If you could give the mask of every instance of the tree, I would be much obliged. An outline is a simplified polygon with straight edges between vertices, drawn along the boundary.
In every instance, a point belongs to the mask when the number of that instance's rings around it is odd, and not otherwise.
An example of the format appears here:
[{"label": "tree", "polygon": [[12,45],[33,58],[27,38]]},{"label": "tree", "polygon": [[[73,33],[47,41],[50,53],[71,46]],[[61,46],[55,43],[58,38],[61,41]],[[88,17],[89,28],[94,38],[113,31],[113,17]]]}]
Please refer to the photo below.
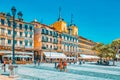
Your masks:
[{"label": "tree", "polygon": [[101,50],[102,48],[101,47],[105,44],[101,43],[96,43],[94,47],[93,46],[92,50],[96,51],[98,56],[101,58],[103,57],[102,51]]},{"label": "tree", "polygon": [[115,62],[116,56],[118,52],[120,45],[120,39],[119,39],[112,41],[112,42],[111,46],[113,50],[113,65],[115,65]]}]

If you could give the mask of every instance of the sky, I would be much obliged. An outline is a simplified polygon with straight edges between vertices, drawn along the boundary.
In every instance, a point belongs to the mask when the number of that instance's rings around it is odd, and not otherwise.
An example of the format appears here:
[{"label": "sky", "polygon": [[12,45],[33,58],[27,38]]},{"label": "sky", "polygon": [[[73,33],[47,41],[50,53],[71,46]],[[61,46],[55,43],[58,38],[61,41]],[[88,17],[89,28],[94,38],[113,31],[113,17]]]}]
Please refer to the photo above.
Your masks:
[{"label": "sky", "polygon": [[30,22],[34,20],[35,19],[37,19],[38,22],[41,22],[48,25],[52,24],[57,21],[58,17],[59,8],[61,5],[61,9],[62,17],[66,23],[70,24],[71,18],[71,14],[73,14],[73,23],[77,25],[79,33],[79,36],[82,36],[90,40],[92,40],[96,42],[101,42],[107,44],[112,42],[112,40],[119,38],[120,38],[120,0],[0,0],[0,12],[6,12],[6,13],[11,11],[11,7],[14,6],[16,7],[17,11],[22,11],[23,15],[24,21]]}]

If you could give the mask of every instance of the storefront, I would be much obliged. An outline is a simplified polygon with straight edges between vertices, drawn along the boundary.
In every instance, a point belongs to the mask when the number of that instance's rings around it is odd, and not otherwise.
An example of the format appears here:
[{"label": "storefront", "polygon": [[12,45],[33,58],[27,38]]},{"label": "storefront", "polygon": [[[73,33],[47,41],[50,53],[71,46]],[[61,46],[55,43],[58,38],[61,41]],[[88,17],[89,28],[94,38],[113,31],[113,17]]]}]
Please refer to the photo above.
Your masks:
[{"label": "storefront", "polygon": [[[24,60],[24,63],[31,62],[33,62],[33,53],[31,52],[21,52],[15,51],[15,55],[16,63],[22,63]],[[11,61],[12,57],[12,51],[6,51],[2,50],[1,49],[0,54],[2,54],[0,58],[1,58],[1,61],[5,60],[4,59],[8,61],[8,64],[10,59]]]},{"label": "storefront", "polygon": [[62,60],[67,59],[67,57],[64,53],[54,52],[43,52],[45,56],[46,62],[50,62],[48,61],[54,62],[58,62],[61,58]]},{"label": "storefront", "polygon": [[99,56],[92,55],[80,54],[80,57],[78,58],[79,60],[92,61],[96,61],[101,58],[97,57]]}]

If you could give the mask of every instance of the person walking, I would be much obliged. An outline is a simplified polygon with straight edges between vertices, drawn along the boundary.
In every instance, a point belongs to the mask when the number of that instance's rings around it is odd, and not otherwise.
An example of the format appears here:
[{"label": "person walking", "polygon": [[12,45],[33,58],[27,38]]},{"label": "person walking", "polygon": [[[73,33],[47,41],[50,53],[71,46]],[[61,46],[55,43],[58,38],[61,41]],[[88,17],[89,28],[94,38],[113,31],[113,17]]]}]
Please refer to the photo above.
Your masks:
[{"label": "person walking", "polygon": [[81,59],[79,62],[80,66],[82,63]]},{"label": "person walking", "polygon": [[40,60],[38,60],[38,66],[40,66]]},{"label": "person walking", "polygon": [[64,72],[67,72],[67,63],[68,62],[64,61],[63,66]]},{"label": "person walking", "polygon": [[3,67],[5,73],[6,71],[6,60],[4,60]]},{"label": "person walking", "polygon": [[34,63],[36,67],[36,60],[34,60]]},{"label": "person walking", "polygon": [[61,72],[63,68],[62,60],[60,60],[59,64],[59,68]]}]

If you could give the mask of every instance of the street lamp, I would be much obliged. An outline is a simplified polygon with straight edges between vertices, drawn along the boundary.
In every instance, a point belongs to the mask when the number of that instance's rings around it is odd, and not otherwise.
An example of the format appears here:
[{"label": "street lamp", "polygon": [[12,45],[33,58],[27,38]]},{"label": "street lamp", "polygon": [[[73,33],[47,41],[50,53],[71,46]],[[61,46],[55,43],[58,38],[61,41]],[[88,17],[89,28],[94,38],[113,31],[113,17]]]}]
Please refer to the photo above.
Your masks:
[{"label": "street lamp", "polygon": [[[12,64],[15,64],[15,50],[14,52],[15,48],[15,27],[16,27],[15,23],[15,19],[16,11],[17,11],[15,7],[13,6],[11,9],[12,14],[13,18],[12,19],[13,23],[12,28],[13,26],[13,33],[12,38],[13,38],[12,51]],[[22,12],[19,12],[18,15],[18,19],[21,20],[22,18],[22,14],[23,16]],[[6,13],[8,14],[6,16],[8,21],[9,21],[11,17],[10,13]]]}]

